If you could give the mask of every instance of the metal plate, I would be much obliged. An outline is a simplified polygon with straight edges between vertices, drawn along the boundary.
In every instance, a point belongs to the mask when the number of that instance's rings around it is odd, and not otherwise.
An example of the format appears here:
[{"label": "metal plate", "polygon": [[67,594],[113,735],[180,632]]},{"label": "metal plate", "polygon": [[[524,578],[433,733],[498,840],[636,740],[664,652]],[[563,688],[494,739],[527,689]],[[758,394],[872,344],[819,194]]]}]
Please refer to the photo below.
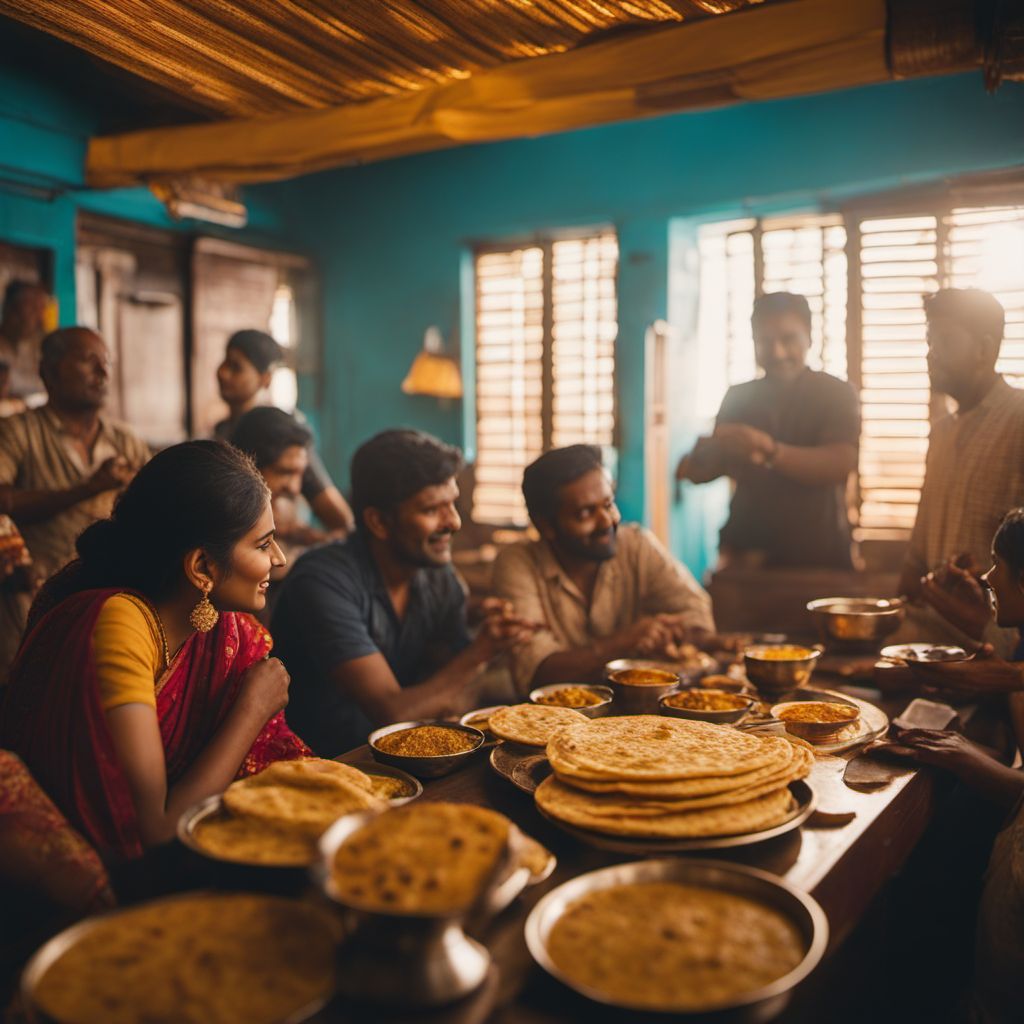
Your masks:
[{"label": "metal plate", "polygon": [[388,802],[391,807],[401,806],[419,797],[423,792],[423,787],[420,781],[399,768],[374,761],[360,760],[361,761],[343,762],[367,775],[385,777],[400,780],[411,790],[410,794],[402,797],[388,798]]},{"label": "metal plate", "polygon": [[881,650],[880,655],[884,660],[906,663],[937,664],[966,661],[972,659],[972,654],[960,646],[925,643],[911,643],[907,644],[888,646]]},{"label": "metal plate", "polygon": [[[827,743],[811,743],[817,754],[840,754],[867,744],[885,733],[890,725],[888,715],[874,704],[841,692],[822,689],[804,689],[796,692],[790,700],[826,701],[844,703],[858,707],[861,713],[856,733],[842,739]],[[744,730],[768,732],[780,735],[785,732],[784,725],[768,715],[752,716],[736,727]]]},{"label": "metal plate", "polygon": [[[613,1003],[602,993],[577,984],[553,962],[548,952],[548,941],[552,928],[572,903],[589,893],[614,886],[654,882],[677,882],[741,896],[771,907],[790,919],[805,941],[806,951],[803,959],[794,970],[766,986],[741,995],[727,1002],[703,1008],[699,1012],[702,1020],[707,1013],[723,1014],[737,1013],[741,1020],[768,1020],[783,1008],[792,990],[817,966],[825,952],[828,940],[828,923],[823,910],[813,899],[775,876],[747,866],[710,860],[674,859],[622,864],[578,876],[547,893],[535,906],[525,924],[525,937],[530,953],[538,964],[556,979],[592,1001],[635,1011],[650,1009]],[[678,1014],[689,1018],[696,1013],[666,1007],[662,1012]]]},{"label": "metal plate", "polygon": [[537,810],[563,832],[594,848],[638,856],[649,856],[733,848],[756,844],[783,835],[800,827],[812,814],[816,805],[816,796],[807,782],[801,780],[789,784],[789,789],[797,803],[797,807],[786,821],[770,828],[754,832],[725,836],[678,839],[646,839],[621,837],[595,832],[570,825],[550,816],[537,805]]},{"label": "metal plate", "polygon": [[516,779],[516,770],[526,762],[547,761],[543,748],[526,746],[503,741],[492,749],[489,758],[490,766],[497,774],[526,792],[532,794],[536,786],[529,788]]},{"label": "metal plate", "polygon": [[[64,930],[41,946],[27,963],[21,975],[21,996],[30,1020],[36,1024],[58,1021],[40,1007],[35,997],[40,982],[50,967],[69,950],[78,945],[89,942],[98,926],[108,920],[137,910],[141,907],[173,902],[186,897],[194,897],[197,893],[189,892],[93,916]],[[305,902],[276,896],[249,894],[261,899],[278,903],[287,902],[290,911],[298,917],[305,917],[310,944],[314,941],[318,925],[332,934],[331,945],[337,945],[343,937],[343,931],[337,919],[325,913],[323,909]],[[278,1024],[300,1024],[317,1014],[327,1003],[333,994],[333,989],[316,1000],[295,1010]],[[144,1019],[145,1006],[139,1005],[140,1019]],[[181,956],[182,948],[176,947],[175,953]]]}]

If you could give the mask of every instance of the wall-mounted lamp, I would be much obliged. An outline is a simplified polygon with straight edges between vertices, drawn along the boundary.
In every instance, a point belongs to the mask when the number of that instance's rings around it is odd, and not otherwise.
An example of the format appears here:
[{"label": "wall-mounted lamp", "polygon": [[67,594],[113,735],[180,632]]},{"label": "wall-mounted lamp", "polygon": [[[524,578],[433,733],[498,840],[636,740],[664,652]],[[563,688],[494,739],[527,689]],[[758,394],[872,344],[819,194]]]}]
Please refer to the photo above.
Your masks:
[{"label": "wall-mounted lamp", "polygon": [[452,357],[442,354],[442,337],[439,327],[432,326],[427,328],[424,335],[423,348],[416,356],[401,386],[402,393],[425,395],[443,399],[461,398],[463,394],[461,374],[458,364]]}]

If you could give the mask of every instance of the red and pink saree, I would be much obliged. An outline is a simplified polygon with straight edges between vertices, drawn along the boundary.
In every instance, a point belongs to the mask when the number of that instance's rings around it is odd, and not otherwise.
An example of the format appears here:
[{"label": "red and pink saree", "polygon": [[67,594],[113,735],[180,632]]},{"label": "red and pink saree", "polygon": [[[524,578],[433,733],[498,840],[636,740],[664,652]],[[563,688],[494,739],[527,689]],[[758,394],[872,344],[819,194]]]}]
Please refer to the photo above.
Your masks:
[{"label": "red and pink saree", "polygon": [[[40,785],[69,820],[107,858],[126,858],[140,855],[143,849],[127,781],[118,761],[101,703],[92,650],[92,634],[102,605],[117,590],[89,590],[74,594],[43,615],[26,636],[11,670],[0,714],[0,746],[18,753]],[[272,643],[269,633],[249,615],[223,612],[212,632],[192,635],[156,685],[157,714],[164,747],[169,789],[182,776],[221,725],[238,694],[244,670],[267,655]],[[239,769],[239,776],[255,773],[274,761],[309,756],[312,752],[288,727],[281,712],[265,724]]]}]

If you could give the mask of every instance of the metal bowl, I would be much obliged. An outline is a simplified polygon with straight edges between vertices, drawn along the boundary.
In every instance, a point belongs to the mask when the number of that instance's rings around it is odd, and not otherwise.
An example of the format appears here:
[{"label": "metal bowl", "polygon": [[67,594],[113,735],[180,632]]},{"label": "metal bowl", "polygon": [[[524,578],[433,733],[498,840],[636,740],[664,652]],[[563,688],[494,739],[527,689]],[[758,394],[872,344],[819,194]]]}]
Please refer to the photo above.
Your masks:
[{"label": "metal bowl", "polygon": [[[802,739],[815,743],[825,743],[834,741],[844,729],[859,722],[861,715],[860,708],[852,702],[834,698],[824,701],[792,701],[776,704],[771,709],[771,717],[782,722],[787,732]],[[837,704],[851,708],[853,713],[848,719],[834,722],[822,721],[791,721],[783,717],[781,713],[790,708],[823,703]]]},{"label": "metal bowl", "polygon": [[[432,778],[442,776],[466,765],[472,756],[485,742],[486,737],[480,730],[460,724],[438,720],[419,720],[392,724],[376,730],[369,735],[368,742],[374,759],[384,764],[392,765],[420,778]],[[388,734],[421,726],[438,726],[463,732],[474,738],[475,742],[472,748],[452,754],[416,757],[388,753],[379,749],[376,745],[380,738]]]},{"label": "metal bowl", "polygon": [[693,1019],[753,1023],[770,1020],[784,1008],[793,989],[812,972],[823,956],[828,942],[828,921],[820,906],[810,897],[773,875],[747,866],[710,860],[671,858],[622,864],[578,876],[548,893],[537,903],[526,922],[525,937],[530,953],[540,966],[559,981],[593,1001],[637,1012],[650,1008],[612,1004],[602,992],[581,986],[565,975],[549,956],[548,943],[551,930],[570,904],[588,893],[623,884],[671,881],[726,892],[758,901],[782,913],[791,920],[804,939],[806,951],[803,959],[795,969],[769,985],[697,1012],[666,1007],[664,1011]]},{"label": "metal bowl", "polygon": [[898,629],[905,616],[905,602],[900,599],[864,598],[846,598],[832,597],[812,601],[805,606],[811,614],[822,641],[829,649],[844,650],[878,650],[883,640]]},{"label": "metal bowl", "polygon": [[580,712],[590,718],[597,717],[606,713],[613,702],[614,693],[610,686],[569,683],[557,683],[536,688],[529,693],[530,703],[541,704],[539,697],[571,687],[586,689],[601,697],[600,703],[581,707],[570,708]]},{"label": "metal bowl", "polygon": [[[659,703],[661,713],[668,716],[717,724],[734,724],[743,720],[749,713],[755,702],[753,698],[743,694],[732,692],[727,695],[743,701],[742,706],[734,708],[715,710],[704,710],[675,706],[669,702],[679,694],[670,693],[660,698]],[[700,692],[699,688],[694,688],[694,692]]]},{"label": "metal bowl", "polygon": [[[126,914],[138,909],[138,905],[93,916],[62,931],[40,947],[28,962],[21,975],[21,1000],[27,1013],[27,1019],[34,1024],[67,1024],[45,1011],[40,1005],[36,996],[40,983],[48,970],[68,951],[78,945],[90,942],[99,925],[109,919]],[[337,920],[323,908],[303,901],[287,900],[289,910],[297,916],[305,918],[309,942],[314,943],[318,928],[322,933],[335,946],[344,936]],[[317,1015],[333,995],[332,991],[304,1006],[298,1008],[276,1024],[300,1024]],[[163,898],[153,902],[166,903],[197,895],[192,892]],[[139,1005],[139,1020],[146,1019],[146,1005]],[[187,955],[187,950],[177,947],[173,950],[176,956]],[[282,901],[280,896],[263,896],[265,900]],[[222,1003],[225,992],[218,991],[218,1001]]]},{"label": "metal bowl", "polygon": [[[821,650],[792,644],[767,644],[748,647],[744,649],[744,666],[747,677],[761,695],[774,702],[806,685],[810,678],[817,660],[821,655]],[[767,653],[789,648],[798,649],[803,652],[803,656],[781,659],[765,657]]]},{"label": "metal bowl", "polygon": [[[609,682],[613,693],[617,711],[623,714],[658,714],[660,710],[658,702],[662,696],[679,688],[680,680],[678,673],[665,662],[639,659],[617,659],[606,664],[604,668],[605,677]],[[631,671],[657,672],[664,678],[661,684],[639,685],[623,682],[623,673]]]},{"label": "metal bowl", "polygon": [[407,795],[387,799],[390,807],[397,807],[408,803],[422,795],[423,791],[423,786],[421,782],[406,772],[393,766],[373,761],[354,761],[347,764],[369,776],[380,776],[400,780],[410,791]]}]

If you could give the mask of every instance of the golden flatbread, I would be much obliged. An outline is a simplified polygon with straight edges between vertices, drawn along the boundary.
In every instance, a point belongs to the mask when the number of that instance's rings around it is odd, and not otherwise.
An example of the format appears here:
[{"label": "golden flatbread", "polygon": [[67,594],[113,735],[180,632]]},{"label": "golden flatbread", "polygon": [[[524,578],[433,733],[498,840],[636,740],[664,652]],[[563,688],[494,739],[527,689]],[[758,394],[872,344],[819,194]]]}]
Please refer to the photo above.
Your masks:
[{"label": "golden flatbread", "polygon": [[141,1021],[183,1024],[272,1024],[292,1017],[309,1004],[332,995],[335,982],[335,946],[341,935],[330,913],[297,901],[260,895],[204,893],[160,900],[94,920],[87,938],[72,945],[44,972],[35,995],[46,1015],[64,1022],[102,1021],[106,1024],[137,1024]]},{"label": "golden flatbread", "polygon": [[279,828],[302,832],[314,838],[319,836],[339,817],[357,811],[386,809],[386,801],[372,793],[372,784],[368,777],[356,769],[335,762],[312,760],[308,761],[277,762],[255,776],[232,783],[222,796],[224,807],[234,816],[259,820]]},{"label": "golden flatbread", "polygon": [[644,818],[670,814],[678,814],[700,809],[740,804],[777,791],[809,773],[809,766],[801,761],[777,777],[752,785],[717,793],[687,797],[642,797],[613,793],[598,794],[580,790],[574,786],[567,786],[585,800],[589,812],[597,817],[611,818],[622,817]]},{"label": "golden flatbread", "polygon": [[521,704],[502,708],[490,717],[489,728],[494,735],[509,741],[531,746],[544,747],[555,733],[567,726],[591,721],[585,715],[570,708],[529,704]]},{"label": "golden flatbread", "polygon": [[678,839],[735,835],[759,831],[781,824],[791,816],[796,802],[787,788],[777,789],[767,794],[735,804],[710,807],[683,812],[643,816],[605,815],[593,813],[593,796],[567,786],[552,775],[542,782],[534,795],[538,807],[552,818],[580,828],[604,834],[656,839]]},{"label": "golden flatbread", "polygon": [[676,883],[654,882],[610,887],[589,893],[570,904],[551,930],[547,947],[554,964],[574,983],[620,1005],[662,1011],[700,1012],[725,1004],[776,981],[799,966],[807,947],[795,925],[775,909],[741,896]]},{"label": "golden flatbread", "polygon": [[233,816],[229,814],[216,814],[204,819],[196,825],[192,833],[194,841],[206,852],[218,858],[238,862],[285,867],[311,865],[317,858],[317,839],[303,830],[289,830],[275,826],[261,819]]},{"label": "golden flatbread", "polygon": [[356,908],[402,914],[450,914],[468,909],[477,901],[503,864],[509,843],[510,821],[499,813],[475,805],[418,801],[374,818],[341,845],[335,856],[331,878],[340,900]]},{"label": "golden flatbread", "polygon": [[561,775],[600,782],[611,779],[647,782],[737,775],[771,765],[779,766],[791,759],[790,746],[782,737],[761,737],[743,733],[726,726],[652,715],[588,719],[560,730],[547,743],[547,754],[554,770]]}]

